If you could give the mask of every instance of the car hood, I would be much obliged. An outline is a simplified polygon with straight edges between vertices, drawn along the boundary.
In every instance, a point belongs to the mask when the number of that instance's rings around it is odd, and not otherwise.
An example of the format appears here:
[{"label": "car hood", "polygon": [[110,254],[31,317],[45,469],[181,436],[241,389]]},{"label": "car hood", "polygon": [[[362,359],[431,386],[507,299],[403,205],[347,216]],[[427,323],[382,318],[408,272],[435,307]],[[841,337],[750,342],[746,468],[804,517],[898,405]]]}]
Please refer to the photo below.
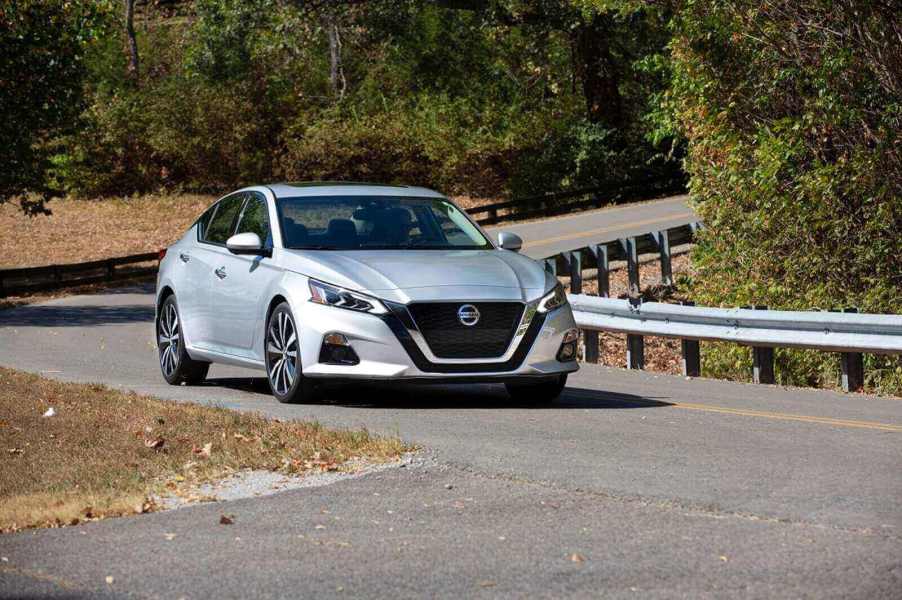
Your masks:
[{"label": "car hood", "polygon": [[530,300],[536,298],[553,285],[554,278],[536,261],[506,250],[380,250],[335,251],[291,250],[286,252],[283,264],[289,270],[330,283],[395,301],[406,302],[413,300],[496,299]]}]

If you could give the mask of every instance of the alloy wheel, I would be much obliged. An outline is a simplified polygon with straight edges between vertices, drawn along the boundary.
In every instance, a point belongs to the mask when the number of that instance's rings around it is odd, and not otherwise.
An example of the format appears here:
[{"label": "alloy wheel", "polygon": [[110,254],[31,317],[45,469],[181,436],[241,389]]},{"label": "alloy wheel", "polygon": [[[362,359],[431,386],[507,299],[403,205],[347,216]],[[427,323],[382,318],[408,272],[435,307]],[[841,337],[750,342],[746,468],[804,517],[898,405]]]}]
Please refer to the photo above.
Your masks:
[{"label": "alloy wheel", "polygon": [[269,367],[268,376],[273,389],[277,394],[283,396],[288,394],[292,387],[297,376],[298,339],[295,326],[290,315],[283,311],[278,311],[271,320],[267,338],[266,351],[268,355],[267,363]]},{"label": "alloy wheel", "polygon": [[161,367],[166,377],[172,377],[179,365],[180,326],[177,311],[174,303],[170,302],[164,306],[163,313],[159,319],[158,338],[159,356]]}]

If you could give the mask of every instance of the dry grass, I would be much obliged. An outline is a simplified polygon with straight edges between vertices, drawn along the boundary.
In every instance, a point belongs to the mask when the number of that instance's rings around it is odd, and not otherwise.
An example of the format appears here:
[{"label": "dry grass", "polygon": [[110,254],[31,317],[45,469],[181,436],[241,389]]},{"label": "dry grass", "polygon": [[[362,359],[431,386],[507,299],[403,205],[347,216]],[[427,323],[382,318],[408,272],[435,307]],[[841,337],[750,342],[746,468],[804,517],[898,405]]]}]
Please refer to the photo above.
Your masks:
[{"label": "dry grass", "polygon": [[[50,202],[51,216],[26,217],[16,204],[0,204],[0,268],[25,267],[72,263],[156,251],[173,243],[216,198],[212,196],[184,194],[180,195],[150,195],[136,198],[95,200],[60,199]],[[457,199],[464,208],[486,203],[492,200],[463,197]]]},{"label": "dry grass", "polygon": [[[409,449],[399,439],[374,436],[365,431],[329,430],[314,422],[281,422],[235,411],[165,401],[110,389],[100,385],[63,383],[0,367],[0,530],[9,531],[30,527],[74,524],[80,521],[154,510],[153,496],[176,493],[243,469],[267,469],[296,474],[320,470],[340,470],[348,460],[380,461],[393,460]],[[42,416],[52,406],[56,415]]]},{"label": "dry grass", "polygon": [[72,263],[154,251],[169,245],[178,238],[215,198],[198,194],[173,196],[152,195],[129,199],[110,199],[99,201],[65,199],[55,200],[47,204],[53,213],[49,216],[28,217],[14,204],[0,204],[0,268],[24,267]]}]

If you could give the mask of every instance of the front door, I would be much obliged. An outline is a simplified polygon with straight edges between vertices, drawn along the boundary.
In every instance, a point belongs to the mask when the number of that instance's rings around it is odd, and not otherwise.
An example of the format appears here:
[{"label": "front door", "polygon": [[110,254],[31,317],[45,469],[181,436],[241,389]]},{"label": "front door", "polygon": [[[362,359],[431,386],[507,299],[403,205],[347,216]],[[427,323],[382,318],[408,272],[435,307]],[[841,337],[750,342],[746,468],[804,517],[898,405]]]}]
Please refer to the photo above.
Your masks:
[{"label": "front door", "polygon": [[[271,264],[271,259],[265,256],[231,254],[226,247],[217,248],[211,293],[209,297],[211,315],[213,322],[212,341],[215,348],[224,353],[253,358],[254,341],[262,334],[265,309],[263,297],[271,282],[278,274]],[[261,193],[248,192],[233,233],[256,233],[263,242],[265,248],[272,249],[272,238],[267,203]]]}]

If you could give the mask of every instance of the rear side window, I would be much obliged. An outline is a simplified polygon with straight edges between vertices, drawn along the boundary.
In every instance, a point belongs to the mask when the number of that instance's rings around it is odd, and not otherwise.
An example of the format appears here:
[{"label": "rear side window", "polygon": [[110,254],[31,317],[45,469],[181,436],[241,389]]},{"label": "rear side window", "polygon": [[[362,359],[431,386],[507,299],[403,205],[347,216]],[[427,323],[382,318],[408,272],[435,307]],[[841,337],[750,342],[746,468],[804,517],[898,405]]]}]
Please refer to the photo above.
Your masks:
[{"label": "rear side window", "polygon": [[214,204],[205,211],[198,219],[196,223],[197,227],[197,236],[199,240],[203,240],[205,238],[206,230],[212,216],[217,208],[217,204]]},{"label": "rear side window", "polygon": [[244,194],[236,194],[220,201],[215,212],[204,233],[202,240],[209,243],[220,244],[225,244],[227,240],[231,236],[234,229],[235,222],[244,200]]},{"label": "rear side window", "polygon": [[267,247],[271,245],[269,220],[267,206],[264,200],[256,195],[250,195],[239,222],[236,233],[255,233],[259,236],[262,243]]}]

